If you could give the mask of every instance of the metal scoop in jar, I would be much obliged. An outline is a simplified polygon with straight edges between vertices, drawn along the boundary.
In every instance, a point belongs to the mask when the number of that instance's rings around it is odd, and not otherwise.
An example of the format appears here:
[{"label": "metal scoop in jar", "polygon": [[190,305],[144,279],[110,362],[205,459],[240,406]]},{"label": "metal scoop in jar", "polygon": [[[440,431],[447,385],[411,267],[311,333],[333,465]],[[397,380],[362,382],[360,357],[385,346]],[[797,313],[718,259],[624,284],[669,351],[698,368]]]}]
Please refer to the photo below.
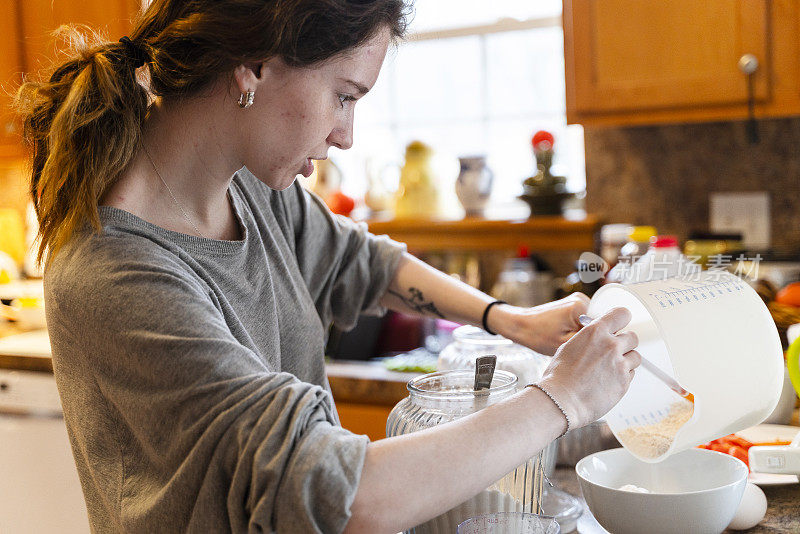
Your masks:
[{"label": "metal scoop in jar", "polygon": [[490,388],[496,365],[497,357],[494,355],[487,355],[476,358],[474,391],[487,390]]},{"label": "metal scoop in jar", "polygon": [[493,377],[495,370],[497,357],[494,355],[487,355],[476,358],[475,366],[474,395],[475,395],[473,403],[476,411],[485,407],[487,403]]}]

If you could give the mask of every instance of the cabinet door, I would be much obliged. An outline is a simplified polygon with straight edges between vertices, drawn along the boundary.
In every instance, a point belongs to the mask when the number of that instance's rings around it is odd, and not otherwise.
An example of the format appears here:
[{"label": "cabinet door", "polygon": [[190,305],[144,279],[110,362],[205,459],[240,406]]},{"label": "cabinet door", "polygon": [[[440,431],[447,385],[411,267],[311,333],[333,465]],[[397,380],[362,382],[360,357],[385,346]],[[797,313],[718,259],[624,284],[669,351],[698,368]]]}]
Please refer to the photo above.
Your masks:
[{"label": "cabinet door", "polygon": [[18,0],[0,0],[0,46],[0,157],[19,156],[22,152],[20,130],[21,126],[15,117],[12,108],[13,94],[21,83],[23,68],[23,59],[19,21]]},{"label": "cabinet door", "polygon": [[56,41],[52,34],[61,24],[85,24],[109,40],[117,40],[128,33],[132,27],[132,21],[141,8],[141,2],[136,0],[25,0],[21,2],[22,10],[22,23],[25,40],[25,49],[26,71],[35,72],[48,67],[57,56],[56,49]]},{"label": "cabinet door", "polygon": [[738,60],[746,53],[755,55],[760,64],[755,76],[755,94],[757,102],[769,98],[769,17],[767,0],[564,0],[564,17],[568,104],[574,114],[591,114],[746,104],[748,97],[747,79],[738,67]]}]

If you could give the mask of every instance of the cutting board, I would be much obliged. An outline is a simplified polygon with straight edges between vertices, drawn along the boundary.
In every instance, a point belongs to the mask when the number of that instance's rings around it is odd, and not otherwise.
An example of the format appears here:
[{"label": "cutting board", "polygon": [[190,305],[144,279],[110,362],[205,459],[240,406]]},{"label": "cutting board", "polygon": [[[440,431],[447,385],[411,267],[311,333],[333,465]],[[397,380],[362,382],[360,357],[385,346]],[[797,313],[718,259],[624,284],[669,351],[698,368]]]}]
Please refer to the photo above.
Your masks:
[{"label": "cutting board", "polygon": [[41,329],[0,338],[0,356],[21,356],[30,357],[51,358],[51,350],[49,336],[46,329]]}]

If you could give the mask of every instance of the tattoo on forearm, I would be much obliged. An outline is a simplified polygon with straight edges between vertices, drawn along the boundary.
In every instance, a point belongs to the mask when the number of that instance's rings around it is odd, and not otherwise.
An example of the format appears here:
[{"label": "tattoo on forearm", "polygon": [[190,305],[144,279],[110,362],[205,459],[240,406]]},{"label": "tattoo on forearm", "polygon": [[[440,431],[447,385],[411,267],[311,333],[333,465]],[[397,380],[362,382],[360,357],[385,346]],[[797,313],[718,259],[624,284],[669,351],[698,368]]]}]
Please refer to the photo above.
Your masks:
[{"label": "tattoo on forearm", "polygon": [[407,297],[393,290],[389,289],[388,292],[402,301],[410,309],[424,315],[434,315],[444,319],[444,315],[440,312],[432,301],[426,302],[423,294],[418,288],[410,287],[408,291],[409,295]]}]

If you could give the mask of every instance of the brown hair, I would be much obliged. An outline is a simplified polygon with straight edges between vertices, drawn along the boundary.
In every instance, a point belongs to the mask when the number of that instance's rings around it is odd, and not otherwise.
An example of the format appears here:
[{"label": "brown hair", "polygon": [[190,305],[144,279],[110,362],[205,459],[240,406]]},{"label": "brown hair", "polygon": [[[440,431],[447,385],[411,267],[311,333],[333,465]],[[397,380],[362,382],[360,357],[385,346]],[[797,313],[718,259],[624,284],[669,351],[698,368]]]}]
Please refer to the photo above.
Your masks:
[{"label": "brown hair", "polygon": [[[98,231],[102,231],[96,204],[134,157],[151,97],[177,97],[195,94],[240,64],[278,57],[293,67],[312,66],[365,43],[379,28],[388,27],[396,40],[405,34],[409,7],[404,0],[154,0],[135,24],[130,43],[104,42],[98,35],[70,26],[59,30],[69,38],[74,56],[56,68],[47,81],[24,83],[17,94],[17,105],[24,122],[24,135],[32,150],[32,171],[30,189],[40,226],[39,263],[47,249],[50,259],[72,236],[76,229],[87,221]],[[148,68],[147,89],[137,77],[136,64],[144,59]]]}]

